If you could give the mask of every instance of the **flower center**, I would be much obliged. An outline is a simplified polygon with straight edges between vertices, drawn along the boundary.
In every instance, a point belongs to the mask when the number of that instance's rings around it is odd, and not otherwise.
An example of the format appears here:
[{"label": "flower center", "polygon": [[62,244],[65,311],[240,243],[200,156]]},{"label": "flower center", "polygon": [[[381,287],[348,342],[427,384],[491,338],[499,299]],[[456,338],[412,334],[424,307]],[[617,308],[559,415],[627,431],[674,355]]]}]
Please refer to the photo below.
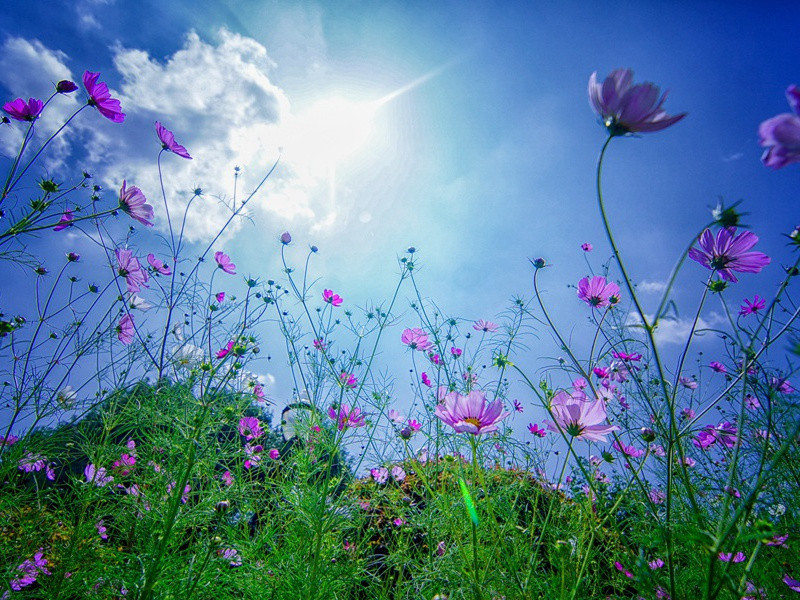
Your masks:
[{"label": "flower center", "polygon": [[480,428],[481,424],[478,418],[474,417],[470,417],[463,420],[465,421],[465,422],[473,425],[478,428]]},{"label": "flower center", "polygon": [[710,261],[710,266],[715,270],[723,270],[730,261],[730,258],[724,255],[719,255],[711,257],[713,258]]},{"label": "flower center", "polygon": [[565,431],[571,436],[576,437],[580,435],[583,430],[583,426],[576,422],[566,424]]}]

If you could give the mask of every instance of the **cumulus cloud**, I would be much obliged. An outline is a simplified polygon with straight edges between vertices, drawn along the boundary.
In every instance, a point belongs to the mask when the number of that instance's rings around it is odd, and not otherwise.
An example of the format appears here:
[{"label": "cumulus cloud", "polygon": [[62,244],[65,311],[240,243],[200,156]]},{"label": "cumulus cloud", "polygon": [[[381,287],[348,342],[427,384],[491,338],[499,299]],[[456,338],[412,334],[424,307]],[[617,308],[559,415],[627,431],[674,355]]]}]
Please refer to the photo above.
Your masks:
[{"label": "cumulus cloud", "polygon": [[[693,325],[692,319],[672,318],[661,318],[655,331],[656,342],[662,344],[685,344]],[[700,317],[695,328],[694,338],[699,339],[712,339],[705,330],[717,327],[725,322],[724,316],[713,310],[705,317]],[[626,323],[627,327],[635,327],[641,325],[641,320],[637,313],[629,313]],[[652,320],[652,315],[647,317]]]},{"label": "cumulus cloud", "polygon": [[637,290],[643,293],[659,293],[663,292],[666,288],[666,282],[660,281],[653,281],[645,280],[641,282],[636,286]]}]

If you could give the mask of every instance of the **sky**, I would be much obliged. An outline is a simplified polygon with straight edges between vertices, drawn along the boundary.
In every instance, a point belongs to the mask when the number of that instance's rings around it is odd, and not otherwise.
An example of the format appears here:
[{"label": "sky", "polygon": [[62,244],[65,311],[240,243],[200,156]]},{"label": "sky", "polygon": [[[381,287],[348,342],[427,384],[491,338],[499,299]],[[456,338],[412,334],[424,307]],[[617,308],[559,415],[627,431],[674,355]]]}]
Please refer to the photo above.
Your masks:
[{"label": "sky", "polygon": [[[178,206],[198,184],[211,194],[231,196],[233,166],[242,167],[242,189],[250,189],[283,150],[281,166],[252,206],[252,222],[241,222],[223,242],[242,272],[278,278],[279,233],[292,232],[297,260],[311,243],[321,248],[314,265],[325,283],[355,305],[386,297],[394,290],[397,257],[414,245],[422,289],[448,313],[469,319],[494,318],[517,296],[531,297],[532,272],[528,259],[541,256],[554,266],[543,275],[544,295],[558,322],[571,331],[588,317],[572,286],[588,272],[587,257],[596,270],[611,254],[601,229],[594,194],[595,161],[605,134],[588,104],[586,90],[589,74],[630,66],[639,80],[652,81],[670,90],[666,110],[689,115],[665,132],[615,140],[606,159],[605,192],[615,234],[650,310],[675,258],[708,217],[717,200],[742,201],[747,223],[761,238],[760,249],[777,258],[759,279],[745,276],[736,293],[769,295],[781,277],[780,258],[788,256],[784,235],[800,222],[796,167],[774,172],[761,165],[756,128],[762,120],[787,110],[784,88],[800,81],[800,55],[795,48],[800,16],[793,2],[504,2],[296,2],[189,0],[124,2],[116,0],[9,1],[0,14],[0,91],[8,98],[46,93],[50,83],[67,76],[78,81],[84,69],[101,71],[129,118],[120,126],[95,119],[75,128],[88,150],[58,144],[44,164],[51,174],[90,164],[96,179],[114,190],[123,177],[157,198],[153,121],[160,119],[193,154],[191,162],[168,156],[166,186]],[[706,272],[689,264],[675,292],[682,319],[695,308]],[[200,243],[215,229],[224,214],[211,199],[190,221],[190,238]],[[523,360],[535,368],[538,357],[556,352],[547,332],[540,331],[540,344]],[[661,330],[662,341],[675,346],[687,322],[679,320]],[[68,238],[36,240],[37,249],[61,252]],[[14,306],[9,277],[0,283],[0,302]],[[711,326],[720,320],[719,305],[710,305],[702,316]],[[3,153],[13,146],[13,134],[2,132]],[[595,245],[588,257],[579,248],[584,241]],[[342,126],[331,124],[329,114],[347,120]]]}]

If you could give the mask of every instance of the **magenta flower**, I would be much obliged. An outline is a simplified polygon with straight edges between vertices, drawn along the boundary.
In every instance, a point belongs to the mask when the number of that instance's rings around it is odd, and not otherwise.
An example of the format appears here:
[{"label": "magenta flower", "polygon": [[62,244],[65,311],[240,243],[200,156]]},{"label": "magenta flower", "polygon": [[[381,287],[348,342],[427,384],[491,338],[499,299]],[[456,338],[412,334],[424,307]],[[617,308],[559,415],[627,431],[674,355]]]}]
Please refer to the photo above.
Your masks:
[{"label": "magenta flower", "polygon": [[546,436],[546,429],[542,428],[537,424],[529,424],[528,429],[530,433],[538,437],[542,438]]},{"label": "magenta flower", "polygon": [[432,387],[432,383],[429,377],[426,372],[422,372],[421,375],[421,382],[428,387]]},{"label": "magenta flower", "polygon": [[520,401],[515,399],[513,402],[513,404],[515,411],[520,413],[524,412],[524,408],[521,402]]},{"label": "magenta flower", "polygon": [[135,331],[134,322],[132,316],[128,313],[124,314],[115,329],[119,340],[121,342],[125,345],[128,345],[133,342]]},{"label": "magenta flower", "polygon": [[313,344],[314,348],[320,351],[324,351],[326,349],[327,345],[325,341],[321,338],[317,338],[313,340]]},{"label": "magenta flower", "polygon": [[192,159],[185,147],[175,141],[173,132],[167,129],[158,121],[156,121],[155,126],[156,132],[164,150],[167,150],[181,157],[188,159]]},{"label": "magenta flower", "polygon": [[637,362],[642,359],[642,355],[638,353],[628,353],[622,352],[612,351],[612,356],[617,359],[628,362]]},{"label": "magenta flower", "polygon": [[273,460],[279,460],[280,458],[280,451],[276,448],[271,448],[268,453],[269,457]]},{"label": "magenta flower", "polygon": [[579,281],[578,288],[578,298],[582,300],[591,306],[596,308],[616,305],[620,300],[620,290],[618,285],[612,282],[608,282],[605,277],[595,276],[591,278],[585,277]]},{"label": "magenta flower", "polygon": [[354,389],[357,385],[357,379],[352,373],[342,372],[339,377],[339,382],[340,380],[341,385],[350,389]]},{"label": "magenta flower", "polygon": [[282,233],[280,237],[280,241],[283,245],[287,245],[291,243],[292,239],[292,238],[291,234],[287,231]]},{"label": "magenta flower", "polygon": [[485,333],[498,331],[498,325],[490,321],[486,321],[482,319],[477,321],[473,325],[473,329],[477,331],[481,331]]},{"label": "magenta flower", "polygon": [[216,302],[221,304],[225,299],[225,292],[220,292],[215,295],[215,298]]},{"label": "magenta flower", "polygon": [[449,425],[458,433],[469,433],[475,435],[480,435],[497,431],[499,422],[508,416],[510,412],[503,412],[502,400],[498,399],[488,403],[485,393],[474,389],[466,395],[462,395],[454,391],[440,394],[440,401],[435,410],[436,416],[445,423]]},{"label": "magenta flower", "polygon": [[626,456],[633,458],[638,458],[642,457],[646,453],[642,450],[637,449],[633,446],[626,445],[619,441],[613,441],[612,447],[620,452]]},{"label": "magenta flower", "polygon": [[588,93],[591,106],[601,119],[611,136],[624,135],[630,133],[660,131],[676,123],[685,117],[686,113],[670,116],[665,113],[662,107],[667,96],[666,92],[659,96],[660,88],[649,82],[632,86],[633,71],[629,69],[616,69],[601,83],[597,81],[597,71],[591,75],[588,86]]},{"label": "magenta flower", "polygon": [[785,394],[789,394],[794,392],[795,390],[791,384],[786,378],[776,377],[772,376],[770,380],[769,386],[776,391]]},{"label": "magenta flower", "polygon": [[343,303],[343,299],[339,295],[328,289],[323,290],[323,301],[333,305],[334,307],[338,307]]},{"label": "magenta flower", "polygon": [[395,465],[391,470],[391,474],[393,479],[398,482],[404,481],[406,477],[406,473],[404,469],[399,465]]},{"label": "magenta flower", "polygon": [[388,416],[389,420],[396,424],[402,423],[405,419],[404,415],[403,415],[394,409],[389,409]]},{"label": "magenta flower", "polygon": [[693,444],[697,447],[704,450],[715,444],[719,444],[727,448],[733,448],[737,441],[738,437],[738,430],[736,426],[728,421],[715,426],[709,425],[703,429],[693,441]]},{"label": "magenta flower", "polygon": [[626,577],[630,578],[634,577],[633,573],[626,569],[619,561],[615,561],[614,565],[617,570],[623,573]]},{"label": "magenta flower", "polygon": [[755,295],[752,301],[746,298],[744,300],[744,304],[740,307],[739,316],[746,316],[757,312],[765,308],[765,300],[757,295]]},{"label": "magenta flower", "polygon": [[361,427],[365,425],[365,416],[361,412],[359,408],[351,408],[346,404],[342,404],[337,411],[333,406],[329,407],[328,416],[337,423],[337,430],[342,431],[348,428]]},{"label": "magenta flower", "polygon": [[234,263],[232,263],[230,257],[222,251],[217,251],[214,255],[215,260],[217,263],[218,268],[222,269],[225,273],[232,274],[236,273],[235,269],[236,267]]},{"label": "magenta flower", "polygon": [[240,419],[238,426],[239,433],[248,441],[262,437],[264,433],[258,418],[250,416],[245,416]]},{"label": "magenta flower", "polygon": [[413,350],[426,351],[434,345],[429,340],[428,336],[421,328],[412,328],[410,329],[405,329],[402,333],[401,338],[401,342]]},{"label": "magenta flower", "polygon": [[221,359],[226,357],[233,349],[234,345],[234,341],[232,340],[227,343],[225,347],[221,348],[216,354],[216,358]]},{"label": "magenta flower", "polygon": [[593,250],[593,245],[590,243],[586,242],[581,244],[581,247],[584,252],[589,252]]},{"label": "magenta flower", "polygon": [[742,552],[738,552],[735,554],[728,553],[724,553],[720,552],[718,555],[719,560],[723,562],[741,563],[746,559],[746,555]]},{"label": "magenta flower", "polygon": [[717,361],[711,361],[709,365],[714,372],[722,374],[726,374],[727,372],[725,365]]},{"label": "magenta flower", "polygon": [[261,456],[260,454],[264,449],[262,445],[254,445],[250,443],[246,443],[244,448],[244,452],[246,457],[243,466],[248,469],[259,464],[261,460]]},{"label": "magenta flower", "polygon": [[78,89],[78,86],[73,82],[69,80],[60,80],[56,85],[56,93],[67,94],[72,93]]},{"label": "magenta flower", "polygon": [[31,97],[27,103],[22,98],[18,98],[13,101],[5,103],[2,108],[11,118],[20,121],[27,121],[31,122],[36,120],[42,112],[44,106],[42,101]]},{"label": "magenta flower", "polygon": [[74,215],[72,209],[66,209],[62,215],[57,225],[53,227],[53,231],[61,231],[72,225],[72,221],[74,220]]},{"label": "magenta flower", "polygon": [[421,428],[421,424],[417,421],[414,419],[410,419],[408,422],[408,427],[414,432],[418,432]]},{"label": "magenta flower", "polygon": [[131,250],[125,249],[117,249],[115,252],[118,263],[118,275],[126,279],[127,290],[130,294],[140,292],[142,287],[148,287],[146,284],[149,279],[149,276],[146,270],[142,268],[137,258],[133,254]]},{"label": "magenta flower", "polygon": [[451,355],[455,358],[459,358],[462,354],[463,353],[462,349],[461,349],[457,347],[451,347]]},{"label": "magenta flower", "polygon": [[154,217],[154,211],[152,206],[147,203],[147,199],[138,187],[134,186],[127,188],[125,179],[119,193],[119,204],[120,208],[134,219],[146,226],[153,226],[152,220]]},{"label": "magenta flower", "polygon": [[150,266],[157,272],[164,275],[170,275],[172,272],[169,266],[159,259],[152,253],[147,254],[147,261]]},{"label": "magenta flower", "polygon": [[794,113],[783,113],[762,122],[758,129],[760,145],[766,148],[761,161],[767,166],[774,169],[778,169],[795,162],[800,162],[800,89],[795,85],[790,85],[786,91],[786,97]]},{"label": "magenta flower", "polygon": [[107,529],[104,524],[103,520],[101,520],[96,523],[96,527],[100,538],[103,540],[108,540]]},{"label": "magenta flower", "polygon": [[706,229],[700,236],[698,240],[700,248],[693,247],[689,251],[689,257],[709,269],[718,272],[723,279],[734,283],[738,281],[733,272],[746,273],[757,273],[770,263],[770,259],[765,253],[748,251],[757,243],[759,238],[753,233],[748,231],[742,232],[737,237],[735,226],[718,230],[716,238],[710,229]]},{"label": "magenta flower", "polygon": [[555,422],[547,421],[545,422],[551,431],[562,431],[573,437],[590,441],[605,442],[607,434],[619,430],[619,426],[607,425],[607,414],[605,403],[602,399],[590,400],[583,395],[571,395],[561,390],[553,398],[551,402],[551,409]]},{"label": "magenta flower", "polygon": [[122,123],[125,119],[125,114],[121,112],[121,106],[119,100],[112,98],[106,83],[97,81],[100,74],[86,70],[83,76],[83,82],[89,97],[88,104],[97,108],[101,114],[113,122],[118,123]]},{"label": "magenta flower", "polygon": [[233,485],[234,480],[232,475],[230,471],[226,470],[221,476],[221,479],[224,484],[224,485],[229,486]]}]

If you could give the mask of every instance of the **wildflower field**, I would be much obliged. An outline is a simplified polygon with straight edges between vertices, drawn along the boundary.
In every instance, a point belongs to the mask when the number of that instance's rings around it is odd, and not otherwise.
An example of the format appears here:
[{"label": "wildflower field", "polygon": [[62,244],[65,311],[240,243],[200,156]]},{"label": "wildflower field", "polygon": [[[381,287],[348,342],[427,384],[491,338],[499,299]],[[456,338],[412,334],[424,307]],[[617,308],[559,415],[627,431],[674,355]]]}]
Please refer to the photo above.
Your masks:
[{"label": "wildflower field", "polygon": [[[53,82],[48,95],[3,98],[0,141],[14,151],[0,156],[0,382],[0,597],[7,599],[460,599],[800,599],[800,327],[800,225],[774,220],[771,231],[753,231],[748,223],[764,206],[711,197],[708,216],[668,243],[673,268],[642,283],[642,256],[625,249],[638,199],[605,192],[604,177],[627,177],[615,170],[614,154],[652,145],[691,126],[691,106],[624,68],[586,74],[586,108],[569,118],[596,122],[597,138],[584,140],[597,160],[576,163],[592,177],[594,196],[581,201],[596,236],[565,250],[583,261],[579,271],[561,267],[535,248],[514,260],[526,261],[526,280],[500,313],[475,305],[470,315],[454,315],[426,272],[426,239],[397,249],[397,261],[376,267],[392,274],[393,287],[358,303],[326,268],[325,255],[340,252],[274,218],[268,229],[254,218],[253,206],[280,193],[293,166],[276,150],[257,175],[230,168],[223,195],[207,191],[212,181],[176,191],[173,172],[215,157],[197,155],[168,106],[136,135],[150,162],[133,166],[104,169],[106,157],[92,151],[93,127],[113,141],[115,128],[130,127],[125,102],[90,64],[77,77]],[[778,114],[762,114],[747,155],[772,177],[798,177],[800,162],[800,87],[790,85],[772,101]],[[278,267],[262,273],[242,268],[248,243]],[[551,294],[567,286],[571,308],[567,312]],[[213,213],[215,229],[197,231],[197,217]],[[764,252],[764,236],[779,239],[780,255]],[[637,235],[652,238],[653,251],[665,242],[643,225]],[[681,211],[677,200],[646,227]],[[354,237],[341,246],[367,243]]]}]

